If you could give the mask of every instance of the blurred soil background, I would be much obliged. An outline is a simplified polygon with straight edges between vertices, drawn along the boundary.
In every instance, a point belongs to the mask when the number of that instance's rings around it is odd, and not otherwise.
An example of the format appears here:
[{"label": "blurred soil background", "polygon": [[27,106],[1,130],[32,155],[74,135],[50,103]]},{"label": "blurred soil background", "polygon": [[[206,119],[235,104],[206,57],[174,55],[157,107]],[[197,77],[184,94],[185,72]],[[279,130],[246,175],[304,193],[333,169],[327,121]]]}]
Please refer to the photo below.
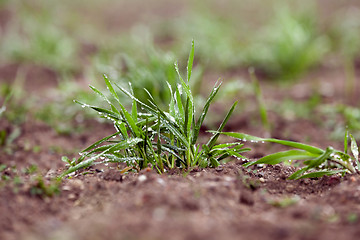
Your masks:
[{"label": "blurred soil background", "polygon": [[[92,85],[102,90],[106,89],[102,74],[125,87],[130,81],[140,99],[147,98],[143,88],[147,88],[164,107],[168,104],[169,94],[165,83],[176,84],[175,62],[179,63],[180,71],[185,72],[188,54],[193,38],[195,42],[195,65],[193,75],[193,91],[200,107],[218,78],[224,83],[202,131],[203,136],[207,135],[206,130],[217,128],[230,105],[238,99],[238,107],[225,130],[298,141],[324,148],[331,146],[342,150],[346,127],[359,141],[360,134],[360,1],[325,0],[292,2],[279,0],[263,1],[258,0],[248,1],[223,0],[181,1],[150,0],[146,1],[82,0],[0,0],[0,239],[244,239],[357,239],[360,234],[360,180],[358,176],[330,177],[292,181],[285,179],[295,170],[291,165],[261,166],[244,169],[240,160],[233,160],[215,169],[194,169],[190,172],[170,172],[159,176],[150,169],[139,173],[131,172],[122,173],[115,167],[100,166],[77,174],[59,184],[50,180],[67,168],[61,157],[79,157],[78,152],[115,131],[113,125],[97,114],[74,103],[73,99],[99,106],[103,103],[87,86]],[[259,81],[268,116],[268,123],[262,122],[253,82],[248,69],[253,69]],[[267,144],[253,145],[247,157],[255,160],[280,148]]]}]

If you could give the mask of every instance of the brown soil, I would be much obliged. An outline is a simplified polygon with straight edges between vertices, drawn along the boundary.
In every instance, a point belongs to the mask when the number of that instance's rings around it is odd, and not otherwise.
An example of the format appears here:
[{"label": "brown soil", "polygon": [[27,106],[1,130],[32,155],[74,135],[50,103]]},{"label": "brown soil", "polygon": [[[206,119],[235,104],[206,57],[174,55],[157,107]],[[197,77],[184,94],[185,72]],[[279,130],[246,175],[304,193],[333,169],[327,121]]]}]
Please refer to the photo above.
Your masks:
[{"label": "brown soil", "polygon": [[[31,190],[37,183],[32,175],[20,170],[33,164],[39,166],[39,172],[48,179],[62,170],[65,164],[60,161],[61,155],[75,156],[75,152],[113,131],[111,126],[104,125],[94,121],[84,123],[89,132],[69,135],[57,135],[54,130],[42,123],[31,120],[21,125],[21,135],[15,142],[11,154],[1,151],[0,163],[10,165],[3,173],[13,179],[18,174],[23,180],[22,184],[11,183],[5,184],[0,190],[0,239],[206,239],[357,239],[360,233],[358,228],[360,212],[359,176],[331,177],[293,181],[285,179],[296,169],[286,166],[267,166],[248,169],[243,169],[241,161],[231,162],[215,169],[193,169],[190,173],[172,172],[160,175],[150,170],[145,170],[139,174],[133,173],[122,174],[115,168],[102,167],[88,169],[86,175],[79,173],[71,179],[65,179],[60,186],[61,194],[51,197],[40,197],[31,194]],[[307,135],[312,144],[322,147],[330,145],[341,148],[341,143],[331,141],[327,136],[329,129],[308,120],[289,121],[273,113],[274,136],[303,142]],[[256,116],[256,112],[251,115],[233,118],[227,131],[239,131],[263,135],[264,131],[251,121]],[[312,82],[304,80],[301,84],[297,84],[287,93],[264,83],[264,91],[268,99],[285,98],[287,94],[300,93],[313,88]],[[256,145],[248,157],[257,158],[278,149],[275,145]],[[341,98],[341,91],[338,87],[328,101]],[[1,125],[9,132],[13,130],[10,124],[2,121]],[[334,78],[334,84],[342,84],[336,81],[340,78]],[[16,166],[16,172],[10,168]]]},{"label": "brown soil", "polygon": [[[50,197],[35,195],[33,190],[40,188],[36,175],[44,176],[45,184],[51,184],[50,178],[62,172],[65,166],[60,156],[77,157],[77,152],[95,141],[113,132],[113,126],[87,120],[83,124],[87,132],[59,135],[50,127],[29,117],[20,127],[20,136],[9,146],[0,146],[0,163],[9,166],[1,174],[11,180],[0,179],[0,239],[6,240],[65,239],[208,239],[294,239],[305,240],[360,239],[360,177],[356,175],[341,178],[337,176],[291,181],[286,179],[296,169],[285,165],[255,167],[244,169],[240,160],[231,162],[214,169],[193,169],[189,172],[173,171],[160,175],[147,168],[139,173],[121,173],[114,167],[97,166],[78,173],[70,179],[64,179],[60,186],[61,193]],[[262,82],[264,97],[268,104],[290,97],[298,101],[308,100],[314,93],[320,93],[322,103],[350,103],[354,105],[359,102],[360,90],[359,86],[351,100],[344,93],[344,74],[341,69],[318,69],[288,90]],[[269,116],[273,126],[272,137],[306,142],[324,148],[330,145],[340,149],[343,143],[330,140],[331,130],[321,122],[281,116],[270,111]],[[28,94],[43,94],[57,86],[57,74],[40,66],[25,66],[25,89]],[[249,98],[249,108],[239,116],[233,117],[225,131],[239,131],[262,136],[266,133],[260,126],[258,112]],[[0,79],[12,84],[21,66],[15,64],[0,65]],[[116,21],[110,15],[120,15],[113,9],[109,9],[107,24],[108,28],[125,27],[129,24],[124,19],[136,12],[135,8]],[[252,146],[254,150],[246,156],[250,158],[258,158],[277,150],[278,146],[261,144]],[[0,130],[4,129],[9,134],[16,130],[11,123],[0,118]],[[205,75],[209,83],[220,76],[226,79],[226,74],[211,73]],[[33,164],[39,167],[35,173],[29,173],[25,170]],[[6,12],[0,12],[0,23],[8,18]],[[173,16],[179,9],[173,6],[167,17]],[[215,112],[223,115],[223,107],[217,107]],[[242,69],[240,73],[232,72],[230,76],[244,75]],[[156,9],[161,12],[167,9]]]}]

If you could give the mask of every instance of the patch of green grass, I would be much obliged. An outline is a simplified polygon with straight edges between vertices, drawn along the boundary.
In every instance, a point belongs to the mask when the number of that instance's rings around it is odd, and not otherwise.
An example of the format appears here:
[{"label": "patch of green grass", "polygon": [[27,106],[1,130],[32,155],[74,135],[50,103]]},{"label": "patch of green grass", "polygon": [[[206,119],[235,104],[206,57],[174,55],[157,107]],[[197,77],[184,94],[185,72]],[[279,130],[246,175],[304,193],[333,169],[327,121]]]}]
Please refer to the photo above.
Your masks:
[{"label": "patch of green grass", "polygon": [[38,175],[33,181],[32,185],[30,189],[30,194],[33,196],[38,196],[43,198],[46,197],[52,197],[60,194],[60,187],[61,181],[56,179],[54,179],[47,183],[41,175]]},{"label": "patch of green grass", "polygon": [[272,205],[272,206],[280,208],[284,208],[292,206],[296,204],[300,201],[300,197],[296,195],[295,196],[289,197],[285,197],[280,199],[276,199],[268,200],[268,204]]},{"label": "patch of green grass", "polygon": [[276,9],[276,18],[260,30],[257,35],[252,39],[252,43],[245,49],[245,58],[246,64],[253,66],[257,69],[266,73],[271,78],[286,80],[296,79],[301,74],[305,72],[311,67],[320,63],[323,58],[325,53],[329,51],[330,46],[328,37],[324,34],[320,34],[317,28],[316,15],[311,7],[305,11],[299,13],[291,10],[292,9],[285,5]]},{"label": "patch of green grass", "polygon": [[331,137],[336,140],[342,138],[343,132],[348,129],[356,138],[360,138],[360,109],[355,107],[350,106],[341,104],[336,105],[323,105],[320,109],[322,114],[326,116],[326,120],[325,124],[326,124],[328,128],[332,129]]},{"label": "patch of green grass", "polygon": [[[149,91],[149,99],[146,103],[139,100],[134,93],[131,86],[129,90],[110,80],[105,76],[105,82],[113,98],[108,98],[95,88],[91,86],[92,90],[101,97],[110,105],[110,109],[101,108],[80,103],[83,107],[89,107],[95,110],[103,117],[113,122],[117,132],[98,141],[83,151],[80,158],[76,162],[68,161],[71,167],[60,176],[63,177],[75,171],[95,164],[113,162],[124,162],[130,167],[137,170],[145,168],[149,164],[161,174],[168,169],[177,168],[188,169],[196,166],[203,167],[215,167],[219,165],[221,160],[231,156],[241,157],[241,153],[250,150],[243,148],[243,144],[233,143],[216,144],[220,134],[216,132],[202,147],[198,141],[200,129],[208,112],[211,103],[218,92],[221,84],[216,83],[206,101],[201,111],[197,114],[193,95],[190,86],[194,55],[194,43],[192,46],[188,60],[186,80],[182,78],[177,66],[175,68],[179,79],[178,84],[173,87],[167,83],[171,96],[167,111],[162,110]],[[132,101],[131,112],[124,107],[114,86]],[[219,127],[218,132],[222,131],[238,103],[236,101],[230,109]]]},{"label": "patch of green grass", "polygon": [[59,194],[61,181],[58,179],[54,179],[46,180],[41,174],[39,170],[37,165],[34,164],[20,170],[15,166],[10,167],[4,164],[0,164],[0,187],[9,186],[15,194],[23,191],[29,192],[32,196],[45,197],[51,197]]},{"label": "patch of green grass", "polygon": [[251,79],[252,79],[254,91],[258,104],[259,108],[259,112],[261,119],[262,125],[266,131],[270,136],[271,132],[271,126],[269,121],[266,107],[263,97],[259,82],[255,74],[255,72],[253,68],[250,68],[249,71]]},{"label": "patch of green grass", "polygon": [[335,16],[329,31],[329,35],[332,41],[334,51],[337,51],[344,65],[345,72],[346,76],[345,87],[345,93],[350,99],[355,93],[355,82],[356,78],[355,69],[355,60],[360,57],[360,24],[359,9],[354,7],[352,8],[345,8],[340,10]]},{"label": "patch of green grass", "polygon": [[[284,145],[295,149],[279,152],[268,155],[258,160],[244,164],[244,167],[248,167],[257,164],[268,164],[272,165],[286,162],[291,163],[295,161],[302,161],[303,166],[289,177],[289,179],[314,178],[328,175],[352,173],[358,173],[360,168],[360,164],[358,159],[359,151],[354,137],[346,132],[344,140],[344,151],[335,150],[334,148],[329,147],[324,150],[310,145],[296,142],[269,138],[261,138],[241,133],[229,132],[222,132],[222,134],[236,138],[242,141],[259,142],[269,142]],[[353,157],[348,154],[348,139],[351,139],[351,150]]]},{"label": "patch of green grass", "polygon": [[[244,3],[233,2],[228,6],[233,6],[233,9],[227,9],[228,13],[237,10],[240,16],[235,18],[230,14],[220,14],[225,9],[218,9],[211,11],[209,6],[202,5],[201,12],[195,8],[187,17],[181,18],[175,23],[168,34],[174,38],[176,42],[181,42],[183,38],[193,38],[200,43],[198,60],[208,68],[220,70],[227,69],[235,69],[253,67],[269,79],[286,80],[296,79],[302,74],[307,72],[312,67],[319,65],[330,48],[330,41],[327,35],[319,30],[315,4],[307,2],[300,7],[295,3],[287,1],[259,2],[255,9],[249,10],[263,15],[255,18],[244,11],[248,6]],[[248,5],[255,5],[249,1]]]},{"label": "patch of green grass", "polygon": [[45,7],[40,2],[36,1],[34,5],[22,1],[12,3],[10,8],[14,8],[16,16],[12,17],[10,23],[8,24],[0,41],[0,46],[1,60],[15,62],[36,64],[50,68],[60,74],[69,74],[74,72],[77,68],[77,56],[78,46],[76,41],[69,36],[59,23],[56,22],[52,14],[53,10]]},{"label": "patch of green grass", "polygon": [[290,98],[287,98],[281,101],[282,102],[277,102],[271,106],[271,109],[281,115],[286,119],[291,121],[297,119],[314,119],[316,116],[313,114],[319,105],[321,108],[320,102],[321,104],[321,97],[317,94],[313,94],[310,98],[305,101],[296,101]]},{"label": "patch of green grass", "polygon": [[169,34],[172,35],[179,41],[185,39],[194,38],[199,44],[199,50],[197,57],[202,64],[213,69],[229,69],[238,67],[244,60],[243,50],[246,46],[244,44],[244,40],[239,37],[244,33],[239,30],[241,23],[232,21],[221,17],[214,12],[206,11],[204,5],[201,12],[194,10],[195,12],[186,17],[180,19],[174,24],[173,31],[175,31]]},{"label": "patch of green grass", "polygon": [[2,110],[0,115],[0,119],[5,119],[12,123],[12,125],[19,125],[27,120],[27,114],[29,107],[32,103],[32,98],[28,98],[25,102],[21,97],[24,91],[21,86],[16,83],[12,85],[6,84],[0,84],[0,102],[2,102]]},{"label": "patch of green grass", "polygon": [[74,132],[80,132],[84,130],[82,124],[86,119],[93,118],[96,114],[86,113],[82,111],[73,105],[73,100],[76,96],[80,101],[85,101],[91,103],[95,103],[99,101],[99,98],[94,97],[89,91],[82,90],[79,85],[73,82],[69,81],[63,81],[56,90],[53,95],[54,99],[52,101],[46,102],[41,105],[40,104],[33,108],[34,116],[37,119],[45,123],[51,127],[59,134],[68,135]]},{"label": "patch of green grass", "polygon": [[[149,98],[147,91],[151,94],[157,104],[161,107],[166,107],[171,98],[170,92],[168,90],[168,82],[173,88],[177,83],[177,74],[174,67],[175,57],[172,52],[161,50],[155,47],[153,37],[147,28],[140,32],[136,31],[127,37],[123,37],[118,41],[114,43],[111,42],[106,45],[101,47],[99,53],[94,56],[92,64],[96,70],[96,76],[107,72],[107,76],[121,86],[126,88],[130,82],[133,90],[139,100],[146,103]],[[200,88],[202,77],[202,70],[199,66],[193,69],[193,76],[190,84],[192,88],[194,96],[199,96]],[[131,104],[130,98],[124,97],[121,101],[126,106]]]}]

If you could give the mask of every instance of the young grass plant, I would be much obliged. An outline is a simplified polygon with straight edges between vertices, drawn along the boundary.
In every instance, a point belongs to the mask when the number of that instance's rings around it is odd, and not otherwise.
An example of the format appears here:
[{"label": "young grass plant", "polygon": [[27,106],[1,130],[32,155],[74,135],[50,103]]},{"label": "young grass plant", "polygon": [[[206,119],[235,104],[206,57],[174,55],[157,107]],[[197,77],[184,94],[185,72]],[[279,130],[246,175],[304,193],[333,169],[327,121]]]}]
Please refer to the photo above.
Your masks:
[{"label": "young grass plant", "polygon": [[[112,121],[117,132],[98,141],[80,153],[81,157],[71,164],[70,168],[61,175],[61,178],[75,171],[95,164],[113,162],[127,164],[127,169],[131,168],[136,170],[140,170],[150,165],[160,173],[173,168],[189,169],[196,166],[203,167],[215,167],[219,165],[221,160],[231,156],[242,158],[241,153],[249,150],[240,143],[215,144],[236,106],[236,101],[232,106],[217,130],[207,142],[201,146],[198,140],[201,127],[208,112],[211,103],[220,89],[221,83],[216,83],[208,97],[202,111],[197,116],[194,102],[194,98],[189,84],[192,72],[194,56],[194,41],[192,45],[187,64],[187,78],[183,80],[176,63],[175,68],[180,82],[173,88],[168,82],[169,89],[171,96],[168,111],[162,110],[149,92],[145,89],[149,97],[147,103],[139,100],[134,94],[130,83],[130,91],[115,83],[113,83],[104,75],[106,85],[112,96],[112,100],[108,98],[96,88],[91,86],[92,90],[101,97],[110,105],[110,110],[80,103],[84,107],[89,107],[95,110],[104,117]],[[130,99],[132,103],[131,111],[127,110],[123,105],[115,88]]]},{"label": "young grass plant", "polygon": [[329,50],[329,41],[327,36],[318,32],[316,15],[312,12],[316,9],[308,8],[304,11],[299,12],[291,10],[290,6],[286,2],[282,2],[283,6],[276,9],[276,17],[266,26],[258,31],[259,35],[255,36],[251,41],[256,43],[250,45],[245,51],[245,58],[247,64],[263,71],[272,79],[287,80],[293,80],[313,66],[318,65],[324,56]]},{"label": "young grass plant", "polygon": [[[156,103],[162,108],[167,107],[171,98],[167,83],[174,87],[177,83],[178,74],[174,68],[175,56],[172,52],[160,50],[154,44],[154,37],[148,28],[140,26],[135,26],[128,38],[123,38],[119,41],[107,43],[93,59],[93,63],[96,74],[105,72],[109,73],[108,77],[122,87],[127,87],[129,82],[132,84],[132,89],[137,99],[146,103],[149,97],[147,93],[144,89],[151,93]],[[191,85],[193,96],[199,97],[200,88],[196,86],[201,85],[202,77],[202,69],[198,67],[192,71],[192,78]],[[120,100],[125,107],[131,106],[131,100],[125,96]]]},{"label": "young grass plant", "polygon": [[249,73],[253,83],[254,90],[259,107],[259,111],[261,119],[262,124],[268,135],[272,134],[271,133],[271,126],[268,119],[267,111],[263,97],[261,89],[260,84],[255,74],[255,72],[254,68],[250,68],[249,71]]},{"label": "young grass plant", "polygon": [[[222,134],[236,138],[242,141],[259,142],[269,142],[284,145],[295,149],[274,153],[266,156],[256,161],[246,163],[244,166],[247,167],[257,164],[268,164],[273,165],[285,162],[302,161],[303,165],[300,169],[291,175],[288,179],[295,179],[308,178],[321,177],[325,175],[332,175],[340,173],[342,174],[349,173],[358,173],[360,168],[358,157],[359,153],[356,142],[353,136],[346,131],[344,142],[344,151],[335,150],[334,148],[329,147],[324,150],[313,146],[301,143],[271,138],[261,138],[241,133],[227,132],[222,132]],[[348,153],[348,141],[350,137],[351,143],[352,158]]]}]

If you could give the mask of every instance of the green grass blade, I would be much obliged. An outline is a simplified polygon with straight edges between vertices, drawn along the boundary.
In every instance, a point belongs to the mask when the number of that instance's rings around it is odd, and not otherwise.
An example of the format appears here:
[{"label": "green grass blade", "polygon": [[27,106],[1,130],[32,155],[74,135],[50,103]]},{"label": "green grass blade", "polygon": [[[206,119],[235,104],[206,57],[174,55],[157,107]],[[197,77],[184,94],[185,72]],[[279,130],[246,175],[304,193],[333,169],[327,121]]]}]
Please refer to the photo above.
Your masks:
[{"label": "green grass blade", "polygon": [[158,108],[158,113],[160,114],[162,125],[163,123],[165,127],[179,140],[180,140],[183,145],[188,146],[189,146],[189,142],[181,131],[180,129],[181,129],[173,120],[169,119],[169,118],[164,112],[159,109]]},{"label": "green grass blade", "polygon": [[197,140],[199,133],[200,129],[207,114],[211,103],[218,92],[221,86],[221,82],[218,86],[217,83],[216,83],[211,92],[205,104],[202,112],[199,117],[193,132],[192,139],[192,144],[195,144]]},{"label": "green grass blade", "polygon": [[76,100],[74,100],[74,102],[81,105],[81,106],[90,108],[96,111],[100,114],[104,116],[104,117],[108,117],[111,118],[116,121],[121,120],[121,116],[116,112],[106,109],[101,108],[94,106],[88,105],[80,102]]},{"label": "green grass blade", "polygon": [[125,124],[124,122],[120,122],[122,123],[118,124],[119,130],[119,132],[121,132],[122,137],[125,139],[129,138],[128,137],[127,129]]},{"label": "green grass blade", "polygon": [[107,152],[103,152],[90,158],[84,161],[82,161],[78,164],[69,168],[69,169],[62,173],[59,177],[60,179],[64,177],[69,174],[81,169],[84,168],[91,166],[93,162],[99,158]]},{"label": "green grass blade", "polygon": [[89,154],[97,152],[104,152],[102,151],[112,152],[124,149],[130,148],[143,141],[143,139],[139,138],[129,138],[114,144],[111,144],[99,147],[91,151]]},{"label": "green grass blade", "polygon": [[261,119],[263,126],[268,133],[272,132],[271,131],[271,129],[267,114],[267,112],[261,89],[260,84],[255,74],[255,72],[253,68],[252,67],[249,71],[251,79],[252,79],[254,87],[254,90],[259,107],[259,110]]},{"label": "green grass blade", "polygon": [[103,77],[107,86],[108,89],[113,96],[118,102],[119,100],[119,98],[110,81],[106,75],[104,73]]},{"label": "green grass blade", "polygon": [[178,116],[179,124],[182,125],[184,124],[185,120],[185,113],[180,92],[179,87],[177,87],[175,92],[176,96],[176,109]]},{"label": "green grass blade", "polygon": [[[162,163],[161,152],[162,152],[161,149],[161,139],[160,128],[160,124],[159,124],[158,123],[157,134],[157,152],[158,160],[157,158],[158,165],[162,174],[164,172],[163,161]],[[158,122],[160,123],[160,114],[158,116]]]},{"label": "green grass blade", "polygon": [[87,148],[82,151],[82,153],[87,152],[92,149],[104,142],[115,136],[119,134],[121,132],[117,132],[115,133],[110,135],[96,142]]},{"label": "green grass blade", "polygon": [[349,135],[347,127],[346,129],[344,139],[344,153],[347,154],[348,152],[348,141]]},{"label": "green grass blade", "polygon": [[120,114],[119,112],[106,96],[104,94],[94,87],[90,85],[89,87],[98,95],[107,102],[110,106],[113,112],[118,113],[116,114]]},{"label": "green grass blade", "polygon": [[107,153],[121,149],[125,149],[133,146],[143,140],[134,138],[132,139],[128,139],[124,141],[112,146],[113,147],[108,148],[104,151],[84,161],[82,161],[78,164],[70,168],[62,174],[61,174],[59,178],[62,178],[67,175],[80,169],[85,168],[92,165],[95,160],[96,160]]},{"label": "green grass blade", "polygon": [[156,113],[157,111],[153,108],[144,103],[138,99],[132,94],[129,92],[124,88],[115,83],[114,83],[119,90],[120,90],[126,95],[130,98],[138,103],[138,104],[151,113],[152,113],[155,117],[157,113]]},{"label": "green grass blade", "polygon": [[316,155],[310,153],[302,150],[290,150],[286,151],[283,151],[268,155],[256,161],[247,163],[242,166],[247,167],[257,164],[265,164],[274,165],[285,161],[294,160],[303,160],[310,159],[316,157]]},{"label": "green grass blade", "polygon": [[177,73],[181,84],[183,89],[184,89],[185,92],[187,97],[191,99],[190,100],[192,103],[192,105],[194,105],[193,102],[194,100],[193,101],[193,96],[191,92],[190,86],[185,82],[181,76],[180,72],[179,71],[177,63],[175,63],[175,69]]},{"label": "green grass blade", "polygon": [[[136,120],[137,123],[138,115],[137,108],[137,104],[135,100],[132,101],[132,106],[131,115],[134,120]],[[129,82],[129,86],[131,94],[134,95],[134,92],[132,87],[131,82]]]},{"label": "green grass blade", "polygon": [[210,160],[210,167],[218,167],[220,164],[215,158],[211,157]]},{"label": "green grass blade", "polygon": [[170,92],[170,94],[171,98],[170,96],[169,112],[171,116],[177,116],[175,108],[175,101],[174,97],[175,98],[172,88],[171,84],[168,82],[166,82]]},{"label": "green grass blade", "polygon": [[304,167],[300,169],[291,175],[288,179],[291,180],[296,180],[300,178],[301,178],[301,177],[304,173],[310,169],[309,167]]},{"label": "green grass blade", "polygon": [[172,147],[169,147],[169,145],[162,144],[161,147],[162,150],[169,153],[178,159],[182,164],[186,165],[185,161],[176,153]]},{"label": "green grass blade", "polygon": [[106,154],[104,155],[103,155],[106,159],[100,162],[101,163],[124,163],[122,162],[129,163],[133,163],[139,161],[143,161],[143,159],[138,157],[117,157],[111,154]]},{"label": "green grass blade", "polygon": [[321,155],[314,159],[310,161],[311,162],[307,165],[311,168],[317,168],[319,166],[331,157],[331,155],[335,152],[333,148],[329,147],[328,147],[325,152],[324,151]]},{"label": "green grass blade", "polygon": [[323,154],[324,152],[325,151],[321,149],[313,146],[301,143],[291,141],[275,139],[273,138],[262,138],[242,133],[230,132],[221,132],[221,134],[222,134],[236,138],[243,141],[258,142],[268,142],[275,143],[287,146],[304,150],[314,154]]},{"label": "green grass blade", "polygon": [[357,170],[360,170],[359,153],[359,149],[356,142],[355,138],[350,133],[351,145],[351,149],[353,156],[354,156],[357,168]]},{"label": "green grass blade", "polygon": [[194,40],[192,40],[192,44],[191,49],[189,55],[187,69],[187,81],[190,82],[191,75],[192,71],[194,56]]},{"label": "green grass blade", "polygon": [[233,112],[238,102],[236,100],[228,112],[226,116],[220,125],[217,131],[213,132],[214,134],[210,139],[206,145],[210,148],[212,148],[215,144],[222,131],[226,124]]},{"label": "green grass blade", "polygon": [[326,170],[322,171],[319,171],[313,172],[306,174],[305,174],[300,177],[299,177],[295,179],[312,178],[318,178],[322,177],[326,175],[327,176],[329,176],[340,173],[345,173],[348,171],[344,170]]},{"label": "green grass blade", "polygon": [[190,97],[189,99],[188,97],[186,103],[185,107],[185,111],[184,116],[185,117],[184,122],[184,132],[186,137],[188,137],[190,135],[192,122],[191,105]]},{"label": "green grass blade", "polygon": [[239,142],[235,142],[233,143],[229,143],[219,144],[213,147],[212,149],[215,150],[219,150],[224,149],[235,146],[238,147],[242,148],[241,147],[245,145]]}]

